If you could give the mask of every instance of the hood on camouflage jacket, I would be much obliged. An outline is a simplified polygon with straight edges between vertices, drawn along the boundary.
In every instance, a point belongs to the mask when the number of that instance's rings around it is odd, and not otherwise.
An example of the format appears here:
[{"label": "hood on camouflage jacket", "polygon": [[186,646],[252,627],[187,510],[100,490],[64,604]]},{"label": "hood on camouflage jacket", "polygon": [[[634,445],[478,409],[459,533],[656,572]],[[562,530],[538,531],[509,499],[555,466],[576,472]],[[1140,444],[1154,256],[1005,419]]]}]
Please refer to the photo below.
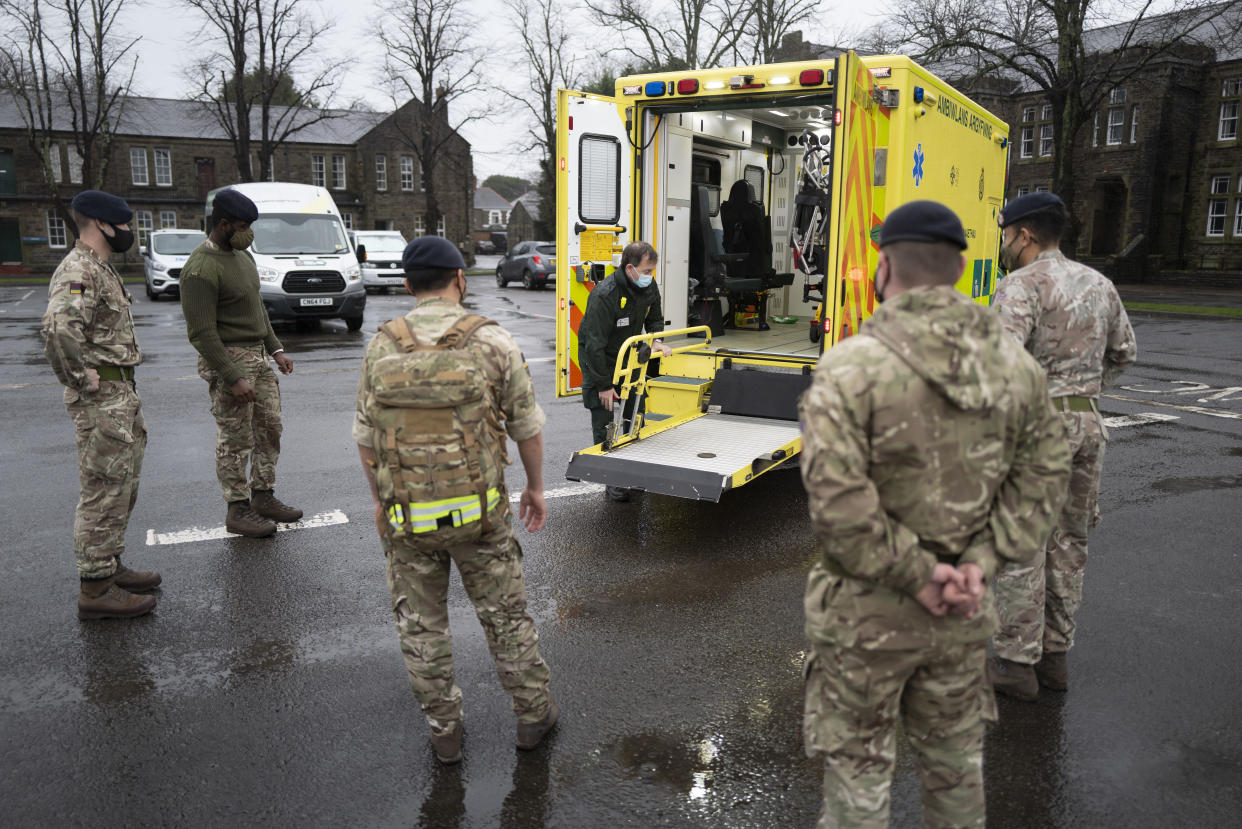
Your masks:
[{"label": "hood on camouflage jacket", "polygon": [[975,303],[950,286],[909,290],[881,305],[860,331],[881,341],[932,387],[959,409],[973,411],[989,408],[997,402],[1001,392],[995,378],[1007,376],[1007,369],[997,343],[1004,334],[1000,319],[989,309]]}]

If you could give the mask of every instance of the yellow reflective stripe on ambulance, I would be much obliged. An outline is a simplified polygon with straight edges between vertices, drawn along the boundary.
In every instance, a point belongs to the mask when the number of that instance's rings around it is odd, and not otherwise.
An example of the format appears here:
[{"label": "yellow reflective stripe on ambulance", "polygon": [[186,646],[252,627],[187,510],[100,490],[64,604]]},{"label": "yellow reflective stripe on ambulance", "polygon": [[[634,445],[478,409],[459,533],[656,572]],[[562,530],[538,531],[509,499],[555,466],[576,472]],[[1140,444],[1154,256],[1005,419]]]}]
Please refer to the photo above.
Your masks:
[{"label": "yellow reflective stripe on ambulance", "polygon": [[[480,520],[482,516],[478,496],[469,495],[429,502],[413,502],[407,505],[394,505],[388,508],[387,512],[390,525],[398,531],[408,527],[411,532],[420,533],[430,532],[438,529],[440,518],[451,517],[454,528]],[[501,498],[499,488],[493,487],[487,491],[487,508],[489,512],[499,505]]]}]

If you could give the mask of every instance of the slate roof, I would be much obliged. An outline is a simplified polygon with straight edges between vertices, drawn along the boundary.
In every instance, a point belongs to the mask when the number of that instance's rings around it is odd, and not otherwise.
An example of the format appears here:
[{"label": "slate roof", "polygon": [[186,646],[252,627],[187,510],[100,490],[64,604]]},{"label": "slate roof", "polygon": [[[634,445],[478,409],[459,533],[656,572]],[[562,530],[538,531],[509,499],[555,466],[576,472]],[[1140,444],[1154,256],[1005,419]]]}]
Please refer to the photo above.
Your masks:
[{"label": "slate roof", "polygon": [[479,187],[474,190],[473,205],[474,209],[491,210],[510,210],[513,205],[490,187]]},{"label": "slate roof", "polygon": [[520,203],[524,208],[533,221],[540,221],[539,196],[538,191],[531,190],[518,197],[515,201],[513,206],[516,207]]}]

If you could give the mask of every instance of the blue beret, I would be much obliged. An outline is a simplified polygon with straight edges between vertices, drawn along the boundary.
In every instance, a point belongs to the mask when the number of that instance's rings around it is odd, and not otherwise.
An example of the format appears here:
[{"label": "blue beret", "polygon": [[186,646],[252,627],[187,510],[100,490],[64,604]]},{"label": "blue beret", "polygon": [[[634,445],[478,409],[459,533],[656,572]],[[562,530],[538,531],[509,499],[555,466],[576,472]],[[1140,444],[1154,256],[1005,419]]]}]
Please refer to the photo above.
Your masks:
[{"label": "blue beret", "polygon": [[881,248],[889,244],[900,241],[909,241],[953,244],[960,249],[965,249],[967,245],[962,224],[956,214],[946,206],[934,201],[922,200],[907,203],[890,212],[881,226],[879,243]]},{"label": "blue beret", "polygon": [[213,204],[213,209],[218,207],[220,211],[233,220],[246,222],[254,222],[258,217],[258,210],[253,201],[239,191],[231,187],[215,193]]},{"label": "blue beret", "polygon": [[98,190],[86,190],[79,193],[72,201],[72,209],[85,216],[98,219],[114,225],[126,224],[133,218],[133,212],[125,200],[117,196]]},{"label": "blue beret", "polygon": [[466,269],[466,264],[460,251],[451,242],[437,235],[425,235],[410,241],[405,248],[402,257],[402,267],[407,272],[420,269]]},{"label": "blue beret", "polygon": [[1009,201],[998,215],[998,223],[1000,227],[1004,228],[1025,217],[1040,210],[1056,206],[1065,207],[1061,198],[1051,192],[1036,192],[1026,195],[1020,196]]}]

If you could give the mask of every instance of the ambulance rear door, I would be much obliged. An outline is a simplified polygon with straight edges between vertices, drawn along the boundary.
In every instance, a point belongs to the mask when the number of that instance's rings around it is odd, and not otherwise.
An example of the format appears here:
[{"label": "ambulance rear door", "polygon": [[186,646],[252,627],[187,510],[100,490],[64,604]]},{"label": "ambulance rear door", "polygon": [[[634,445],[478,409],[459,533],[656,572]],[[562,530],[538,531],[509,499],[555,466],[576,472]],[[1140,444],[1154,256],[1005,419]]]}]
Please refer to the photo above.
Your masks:
[{"label": "ambulance rear door", "polygon": [[825,336],[821,337],[821,348],[825,348],[856,332],[860,322],[870,316],[876,305],[871,275],[874,259],[871,233],[873,222],[873,191],[878,125],[882,112],[873,95],[874,84],[871,73],[861,62],[857,54],[851,51],[836,59],[836,109],[841,120],[835,131],[833,145],[833,187],[829,236],[829,255],[825,289]]},{"label": "ambulance rear door", "polygon": [[557,397],[580,394],[582,377],[577,358],[578,346],[577,333],[592,287],[612,275],[614,259],[632,237],[631,214],[633,150],[616,99],[572,90],[558,90],[557,105],[556,214],[555,218],[557,307],[556,338]]}]

